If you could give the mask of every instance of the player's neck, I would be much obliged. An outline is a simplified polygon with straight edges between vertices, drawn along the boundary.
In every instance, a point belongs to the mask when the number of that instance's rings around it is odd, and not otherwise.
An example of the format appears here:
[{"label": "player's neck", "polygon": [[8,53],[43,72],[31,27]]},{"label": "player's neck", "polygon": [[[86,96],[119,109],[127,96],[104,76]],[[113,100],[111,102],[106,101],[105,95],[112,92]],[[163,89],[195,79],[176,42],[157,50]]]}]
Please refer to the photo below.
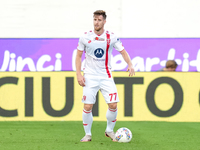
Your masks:
[{"label": "player's neck", "polygon": [[94,30],[94,33],[98,35],[99,36],[103,34],[104,33],[104,29],[102,29],[98,31]]}]

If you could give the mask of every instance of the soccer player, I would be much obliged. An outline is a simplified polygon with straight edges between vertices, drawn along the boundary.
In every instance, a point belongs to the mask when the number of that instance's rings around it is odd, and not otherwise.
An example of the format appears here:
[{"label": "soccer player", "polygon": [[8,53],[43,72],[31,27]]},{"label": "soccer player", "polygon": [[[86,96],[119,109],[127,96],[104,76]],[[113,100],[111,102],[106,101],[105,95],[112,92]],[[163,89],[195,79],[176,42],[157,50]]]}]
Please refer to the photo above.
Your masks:
[{"label": "soccer player", "polygon": [[[112,77],[111,70],[111,55],[113,47],[120,52],[123,58],[128,65],[127,71],[129,71],[129,76],[133,76],[135,74],[133,66],[130,58],[128,54],[124,48],[121,42],[116,36],[116,35],[111,32],[105,30],[104,26],[106,22],[106,12],[102,10],[98,10],[94,12],[93,19],[94,30],[85,33],[80,37],[77,49],[76,62],[76,70],[77,80],[79,85],[83,87],[83,96],[82,101],[84,104],[84,106],[82,114],[83,124],[85,132],[85,136],[81,140],[81,142],[86,142],[91,141],[91,129],[93,121],[93,117],[92,112],[93,105],[96,101],[96,93],[100,90],[105,100],[108,105],[108,109],[106,114],[107,122],[107,126],[105,131],[105,135],[110,138],[114,141],[116,141],[115,137],[115,133],[113,131],[116,122],[117,112],[117,103],[119,100],[117,91],[116,86]],[[85,56],[84,75],[81,74],[81,59],[84,50],[85,52]]]}]

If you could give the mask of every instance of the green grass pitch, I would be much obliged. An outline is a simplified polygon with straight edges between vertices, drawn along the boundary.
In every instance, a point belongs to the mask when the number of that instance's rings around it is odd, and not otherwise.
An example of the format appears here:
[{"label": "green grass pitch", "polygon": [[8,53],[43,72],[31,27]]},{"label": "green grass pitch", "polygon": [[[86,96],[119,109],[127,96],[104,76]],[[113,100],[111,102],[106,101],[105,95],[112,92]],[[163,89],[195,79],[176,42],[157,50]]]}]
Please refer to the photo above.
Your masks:
[{"label": "green grass pitch", "polygon": [[81,121],[73,122],[74,121],[52,122],[31,122],[0,122],[0,150],[200,150],[200,123],[178,122],[142,122],[126,121],[128,122],[117,121],[115,128],[115,132],[119,127],[127,127],[132,131],[133,135],[132,141],[129,143],[122,143],[112,142],[109,138],[105,137],[104,132],[106,126],[106,122],[102,122],[94,121],[93,123],[92,132],[93,134],[91,142],[81,143],[80,140],[84,135],[84,133]]}]

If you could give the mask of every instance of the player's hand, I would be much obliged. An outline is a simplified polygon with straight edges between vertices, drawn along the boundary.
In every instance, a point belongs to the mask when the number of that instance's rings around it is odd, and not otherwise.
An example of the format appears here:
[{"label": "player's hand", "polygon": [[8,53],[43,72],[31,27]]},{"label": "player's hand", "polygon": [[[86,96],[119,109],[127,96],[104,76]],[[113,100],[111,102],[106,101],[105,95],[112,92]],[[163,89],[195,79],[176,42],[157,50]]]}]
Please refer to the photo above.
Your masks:
[{"label": "player's hand", "polygon": [[129,72],[129,76],[131,76],[135,75],[135,72],[133,67],[131,66],[127,68],[127,72]]},{"label": "player's hand", "polygon": [[77,75],[77,80],[80,86],[83,86],[81,87],[85,86],[85,80],[84,75],[83,77],[80,73],[80,75]]}]

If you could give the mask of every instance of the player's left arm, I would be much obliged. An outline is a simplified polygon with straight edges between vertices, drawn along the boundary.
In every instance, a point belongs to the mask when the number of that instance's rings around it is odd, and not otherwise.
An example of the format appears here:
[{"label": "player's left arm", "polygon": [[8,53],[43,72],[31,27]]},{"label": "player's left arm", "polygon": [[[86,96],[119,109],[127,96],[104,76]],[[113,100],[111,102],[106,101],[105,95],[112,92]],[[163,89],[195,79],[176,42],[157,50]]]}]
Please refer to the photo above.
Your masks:
[{"label": "player's left arm", "polygon": [[129,76],[131,76],[135,75],[135,73],[131,60],[129,55],[124,48],[121,52],[120,50],[120,52],[123,58],[126,62],[128,65],[127,71],[129,72]]}]

